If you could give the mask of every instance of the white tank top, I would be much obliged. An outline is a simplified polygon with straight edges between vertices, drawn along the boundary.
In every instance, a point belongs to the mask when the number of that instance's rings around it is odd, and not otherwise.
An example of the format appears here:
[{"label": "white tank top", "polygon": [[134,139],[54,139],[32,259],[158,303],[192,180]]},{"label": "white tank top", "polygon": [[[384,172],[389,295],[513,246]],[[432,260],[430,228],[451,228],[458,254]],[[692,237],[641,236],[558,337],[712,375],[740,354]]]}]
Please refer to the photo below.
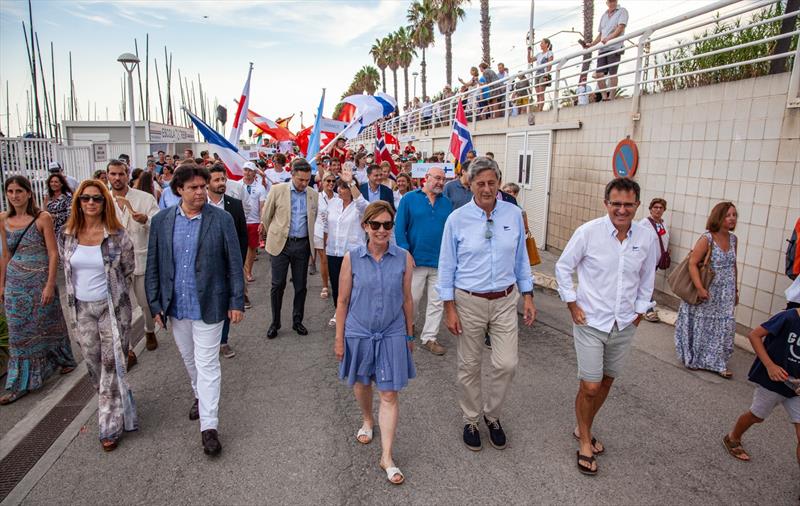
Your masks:
[{"label": "white tank top", "polygon": [[93,302],[103,300],[107,297],[107,285],[105,272],[101,249],[101,245],[93,246],[78,245],[70,260],[70,264],[72,268],[72,281],[75,288],[75,296],[77,300],[85,302]]}]

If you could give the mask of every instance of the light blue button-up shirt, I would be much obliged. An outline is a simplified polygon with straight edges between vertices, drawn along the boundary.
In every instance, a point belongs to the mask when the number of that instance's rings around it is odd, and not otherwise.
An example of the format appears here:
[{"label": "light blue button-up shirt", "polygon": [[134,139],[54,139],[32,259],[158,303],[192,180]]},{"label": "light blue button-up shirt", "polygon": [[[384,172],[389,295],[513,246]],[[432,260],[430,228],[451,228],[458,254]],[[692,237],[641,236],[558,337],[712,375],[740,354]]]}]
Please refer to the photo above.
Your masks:
[{"label": "light blue button-up shirt", "polygon": [[290,194],[291,198],[291,211],[289,237],[296,238],[308,237],[307,208],[307,202],[306,189],[301,192],[297,190],[293,182],[290,182],[291,188]]},{"label": "light blue button-up shirt", "polygon": [[516,282],[520,293],[533,290],[533,278],[525,243],[525,233],[521,210],[512,204],[498,201],[489,216],[473,200],[451,213],[445,225],[439,260],[439,275],[438,288],[440,299],[444,301],[454,300],[454,289],[480,293],[503,291]]},{"label": "light blue button-up shirt", "polygon": [[368,193],[367,200],[370,202],[375,202],[380,200],[380,195],[381,187],[379,184],[374,192],[371,187],[367,183],[367,187]]},{"label": "light blue button-up shirt", "polygon": [[175,225],[173,231],[173,266],[174,270],[173,301],[169,315],[177,319],[202,320],[196,284],[195,266],[198,246],[198,239],[202,221],[202,213],[191,218],[187,218],[179,204],[176,209]]}]

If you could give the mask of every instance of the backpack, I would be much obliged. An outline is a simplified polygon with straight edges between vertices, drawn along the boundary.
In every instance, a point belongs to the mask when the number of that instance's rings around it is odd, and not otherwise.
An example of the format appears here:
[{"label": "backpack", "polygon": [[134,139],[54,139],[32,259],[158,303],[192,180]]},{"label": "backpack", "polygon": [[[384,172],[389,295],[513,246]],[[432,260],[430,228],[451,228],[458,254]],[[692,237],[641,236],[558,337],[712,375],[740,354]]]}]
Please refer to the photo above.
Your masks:
[{"label": "backpack", "polygon": [[800,218],[797,219],[791,238],[786,240],[789,244],[786,251],[786,257],[785,270],[786,274],[790,279],[795,280],[800,274],[800,257],[797,253],[798,241],[798,236],[800,236]]}]

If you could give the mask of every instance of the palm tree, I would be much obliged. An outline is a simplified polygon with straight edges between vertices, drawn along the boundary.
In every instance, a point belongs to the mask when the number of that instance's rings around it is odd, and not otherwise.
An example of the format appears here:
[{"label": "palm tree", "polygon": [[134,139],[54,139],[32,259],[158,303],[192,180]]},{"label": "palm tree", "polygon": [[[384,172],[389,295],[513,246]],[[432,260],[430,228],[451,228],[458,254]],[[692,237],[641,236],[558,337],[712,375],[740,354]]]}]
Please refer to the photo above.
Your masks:
[{"label": "palm tree", "polygon": [[482,49],[482,61],[490,65],[491,65],[490,50],[490,29],[489,0],[480,0],[480,11],[481,19],[480,23],[481,27]]},{"label": "palm tree", "polygon": [[408,9],[407,14],[407,19],[410,24],[409,29],[414,45],[422,51],[422,57],[420,65],[421,69],[421,81],[422,93],[423,99],[427,94],[426,82],[427,80],[426,65],[426,48],[434,44],[434,40],[435,6],[432,0],[415,0]]},{"label": "palm tree", "polygon": [[370,50],[370,54],[373,58],[381,73],[382,92],[386,93],[386,77],[385,70],[388,65],[387,57],[388,53],[387,47],[384,39],[376,39]]},{"label": "palm tree", "polygon": [[435,0],[435,16],[437,25],[439,30],[445,37],[446,61],[446,79],[447,85],[452,85],[452,35],[456,29],[458,21],[465,17],[465,12],[461,6],[466,0]]},{"label": "palm tree", "polygon": [[[593,0],[583,0],[583,39],[586,44],[590,44],[593,40],[594,8],[594,4]],[[590,64],[591,55],[587,53],[584,57],[581,71],[582,73],[588,71]]]},{"label": "palm tree", "polygon": [[397,52],[398,54],[395,38],[395,34],[389,34],[384,39],[387,46],[387,56],[386,54],[387,65],[393,73],[394,89],[394,97],[396,100],[398,95],[397,78],[397,70],[400,66]]},{"label": "palm tree", "polygon": [[359,88],[368,94],[372,95],[376,92],[381,81],[381,77],[378,71],[375,67],[366,64],[357,74],[359,77]]},{"label": "palm tree", "polygon": [[400,27],[394,34],[394,38],[397,62],[404,72],[405,96],[405,106],[408,107],[409,103],[409,88],[408,69],[416,53],[413,42],[410,36],[410,32],[404,27]]}]

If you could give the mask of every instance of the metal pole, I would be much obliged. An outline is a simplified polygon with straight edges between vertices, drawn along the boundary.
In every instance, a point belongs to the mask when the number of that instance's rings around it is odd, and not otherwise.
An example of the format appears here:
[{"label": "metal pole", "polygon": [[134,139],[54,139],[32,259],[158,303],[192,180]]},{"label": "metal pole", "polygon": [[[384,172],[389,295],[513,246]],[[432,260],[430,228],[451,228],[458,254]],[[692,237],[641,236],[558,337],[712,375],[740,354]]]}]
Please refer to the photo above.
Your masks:
[{"label": "metal pole", "polygon": [[10,99],[9,86],[9,82],[7,79],[6,84],[6,97],[7,95],[6,104],[6,135],[11,137],[10,124]]},{"label": "metal pole", "polygon": [[60,138],[59,125],[57,113],[57,100],[55,79],[54,62],[54,48],[52,40],[51,43],[51,65],[52,85],[53,107],[53,116],[55,124],[55,136],[57,143]]},{"label": "metal pole", "polygon": [[135,126],[135,114],[133,92],[133,67],[129,70],[126,69],[128,74],[128,98],[130,122],[131,142],[131,169],[137,168],[137,160]]},{"label": "metal pole", "polygon": [[534,54],[533,53],[534,43],[535,36],[534,38],[534,5],[535,1],[531,0],[530,13],[529,27],[529,31],[528,50],[530,55]]},{"label": "metal pole", "polygon": [[35,105],[36,125],[36,130],[37,136],[42,136],[42,123],[41,114],[38,101],[38,90],[36,68],[36,58],[34,48],[34,31],[32,17],[32,9],[31,0],[28,0],[30,28],[31,50],[31,63],[33,82],[33,97]]}]

